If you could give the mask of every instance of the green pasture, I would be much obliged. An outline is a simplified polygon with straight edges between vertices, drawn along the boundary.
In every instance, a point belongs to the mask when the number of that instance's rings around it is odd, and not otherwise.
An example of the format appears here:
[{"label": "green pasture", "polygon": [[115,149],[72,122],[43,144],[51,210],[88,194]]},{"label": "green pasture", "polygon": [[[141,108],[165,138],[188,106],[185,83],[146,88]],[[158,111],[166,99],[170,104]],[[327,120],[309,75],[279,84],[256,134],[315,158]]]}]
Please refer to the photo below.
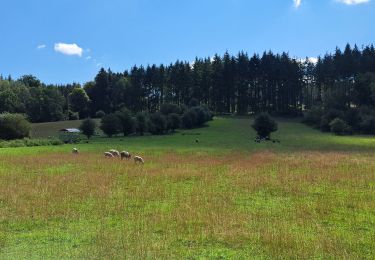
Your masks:
[{"label": "green pasture", "polygon": [[[280,140],[280,144],[270,142],[258,144],[254,142],[255,133],[250,129],[250,119],[238,117],[218,117],[206,127],[190,130],[179,130],[172,134],[162,136],[98,137],[73,145],[9,148],[0,149],[0,259],[222,259],[297,259],[375,259],[375,138],[371,136],[336,136],[318,131],[293,120],[279,120],[279,131],[272,136]],[[145,158],[145,165],[137,165],[132,161],[104,158],[103,152],[113,148],[130,152]],[[68,122],[33,125],[39,137],[52,136],[58,129],[77,126]],[[77,147],[81,153],[77,156],[71,154],[72,147]]]}]

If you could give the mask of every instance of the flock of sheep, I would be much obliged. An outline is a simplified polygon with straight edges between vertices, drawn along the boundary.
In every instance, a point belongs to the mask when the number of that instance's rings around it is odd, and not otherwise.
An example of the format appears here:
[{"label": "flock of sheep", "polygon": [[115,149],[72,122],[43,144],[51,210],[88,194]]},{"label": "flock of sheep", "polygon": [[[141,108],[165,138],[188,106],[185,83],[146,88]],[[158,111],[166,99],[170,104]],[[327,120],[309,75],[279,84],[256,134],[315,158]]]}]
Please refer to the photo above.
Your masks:
[{"label": "flock of sheep", "polygon": [[[104,156],[107,158],[116,158],[127,159],[131,159],[132,156],[131,155],[129,152],[125,151],[120,152],[114,149],[112,149],[109,151],[104,153]],[[135,163],[139,163],[144,164],[144,160],[142,157],[138,156],[134,156],[133,158]],[[73,148],[72,151],[73,154],[79,154],[79,152],[77,148]]]}]

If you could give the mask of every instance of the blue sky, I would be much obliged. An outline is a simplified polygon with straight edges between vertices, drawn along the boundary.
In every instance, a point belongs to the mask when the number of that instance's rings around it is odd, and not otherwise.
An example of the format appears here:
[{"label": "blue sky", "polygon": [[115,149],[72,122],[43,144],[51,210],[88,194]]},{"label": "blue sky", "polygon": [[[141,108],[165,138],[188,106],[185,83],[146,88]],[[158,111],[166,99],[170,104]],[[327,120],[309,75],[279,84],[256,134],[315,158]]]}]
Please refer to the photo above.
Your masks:
[{"label": "blue sky", "polygon": [[46,83],[86,82],[93,79],[100,67],[110,68],[114,71],[123,71],[135,64],[142,65],[174,62],[178,59],[192,61],[196,56],[201,57],[211,56],[216,53],[223,54],[227,49],[232,55],[243,49],[249,53],[262,53],[265,49],[277,52],[288,51],[292,57],[314,57],[333,51],[336,46],[344,47],[347,42],[360,46],[375,43],[374,17],[375,13],[375,0],[0,0],[0,75],[16,77],[26,74],[33,74]]}]

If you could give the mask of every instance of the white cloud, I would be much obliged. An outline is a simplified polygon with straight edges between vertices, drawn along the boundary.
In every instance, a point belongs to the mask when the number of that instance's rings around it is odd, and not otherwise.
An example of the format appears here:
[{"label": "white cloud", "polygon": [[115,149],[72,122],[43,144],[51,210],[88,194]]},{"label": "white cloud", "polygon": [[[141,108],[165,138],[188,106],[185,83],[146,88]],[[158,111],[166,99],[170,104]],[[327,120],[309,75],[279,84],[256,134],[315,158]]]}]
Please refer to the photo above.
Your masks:
[{"label": "white cloud", "polygon": [[362,4],[370,2],[370,0],[335,0],[337,1],[344,4],[349,5],[355,5]]},{"label": "white cloud", "polygon": [[295,9],[296,8],[299,8],[302,2],[302,0],[293,0],[294,4]]},{"label": "white cloud", "polygon": [[41,44],[37,46],[37,49],[40,50],[46,48],[46,45],[45,44]]},{"label": "white cloud", "polygon": [[89,60],[93,58],[90,56],[88,56],[84,59]]},{"label": "white cloud", "polygon": [[102,66],[102,63],[96,63],[97,68],[98,67]]},{"label": "white cloud", "polygon": [[76,44],[75,43],[71,44],[63,43],[55,43],[54,47],[54,51],[59,52],[65,55],[76,55],[80,57],[82,56],[83,50],[83,49]]}]

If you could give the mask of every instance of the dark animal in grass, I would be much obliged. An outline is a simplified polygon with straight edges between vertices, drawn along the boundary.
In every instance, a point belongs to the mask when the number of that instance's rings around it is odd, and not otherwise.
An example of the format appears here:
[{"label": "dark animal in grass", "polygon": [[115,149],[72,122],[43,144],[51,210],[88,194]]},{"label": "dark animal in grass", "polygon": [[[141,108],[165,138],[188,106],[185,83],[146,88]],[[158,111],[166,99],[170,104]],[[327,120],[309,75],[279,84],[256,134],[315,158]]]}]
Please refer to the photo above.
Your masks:
[{"label": "dark animal in grass", "polygon": [[199,143],[199,139],[196,139],[195,142],[198,143]]}]

